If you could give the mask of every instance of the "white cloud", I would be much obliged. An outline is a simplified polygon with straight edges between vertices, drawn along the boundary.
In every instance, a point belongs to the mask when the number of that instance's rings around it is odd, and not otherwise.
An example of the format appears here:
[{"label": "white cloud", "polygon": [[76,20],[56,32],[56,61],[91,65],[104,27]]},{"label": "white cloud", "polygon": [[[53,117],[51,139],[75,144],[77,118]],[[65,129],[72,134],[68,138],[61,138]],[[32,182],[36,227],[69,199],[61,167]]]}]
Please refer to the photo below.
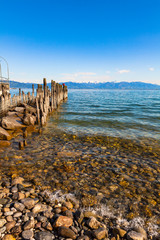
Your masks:
[{"label": "white cloud", "polygon": [[112,73],[110,71],[106,71],[107,74]]},{"label": "white cloud", "polygon": [[120,74],[127,73],[131,72],[130,71],[130,70],[123,69],[121,70],[116,71]]},{"label": "white cloud", "polygon": [[150,66],[149,71],[154,71],[155,70],[152,66],[151,68]]}]

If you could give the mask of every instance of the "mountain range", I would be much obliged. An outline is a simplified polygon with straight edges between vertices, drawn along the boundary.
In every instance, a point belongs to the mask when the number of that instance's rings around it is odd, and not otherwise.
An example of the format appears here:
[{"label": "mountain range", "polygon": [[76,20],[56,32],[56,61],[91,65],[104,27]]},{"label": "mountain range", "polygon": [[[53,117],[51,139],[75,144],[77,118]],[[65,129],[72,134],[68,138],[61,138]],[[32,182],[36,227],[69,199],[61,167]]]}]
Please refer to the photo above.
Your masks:
[{"label": "mountain range", "polygon": [[[68,82],[64,82],[65,84],[66,86],[67,84],[68,89],[107,89],[132,90],[160,90],[160,85],[148,83],[140,82],[113,82],[95,83],[90,83],[92,82],[84,83]],[[10,81],[10,87],[13,88],[32,88],[32,83],[25,83],[13,81]],[[49,82],[48,86],[51,87],[51,85]]]}]

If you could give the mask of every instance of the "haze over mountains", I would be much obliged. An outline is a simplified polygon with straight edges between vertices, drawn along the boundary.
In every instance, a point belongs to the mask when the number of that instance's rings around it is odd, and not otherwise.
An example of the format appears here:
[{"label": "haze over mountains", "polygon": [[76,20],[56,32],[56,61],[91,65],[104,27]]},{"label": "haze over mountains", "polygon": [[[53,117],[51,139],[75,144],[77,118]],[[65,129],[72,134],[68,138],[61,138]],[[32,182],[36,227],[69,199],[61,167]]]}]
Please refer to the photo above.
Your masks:
[{"label": "haze over mountains", "polygon": [[[153,84],[149,83],[139,82],[114,82],[96,83],[89,83],[91,82],[86,83],[68,82],[64,82],[70,90],[71,89],[107,89],[131,90],[160,90],[160,85]],[[32,83],[23,83],[14,81],[10,81],[10,87],[13,88],[30,88],[32,87]],[[51,87],[51,85],[49,82],[48,86]]]}]

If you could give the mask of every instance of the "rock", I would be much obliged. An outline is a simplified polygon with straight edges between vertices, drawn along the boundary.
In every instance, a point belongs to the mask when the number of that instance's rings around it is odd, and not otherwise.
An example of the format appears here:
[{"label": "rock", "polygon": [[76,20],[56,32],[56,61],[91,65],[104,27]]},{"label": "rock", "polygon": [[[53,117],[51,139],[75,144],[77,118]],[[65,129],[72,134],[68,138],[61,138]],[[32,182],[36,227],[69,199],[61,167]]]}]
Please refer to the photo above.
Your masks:
[{"label": "rock", "polygon": [[16,238],[12,237],[14,236],[10,234],[6,234],[2,239],[3,240],[16,240]]},{"label": "rock", "polygon": [[35,240],[53,240],[54,239],[54,235],[51,233],[46,231],[42,231],[40,232],[36,232],[34,236]]},{"label": "rock", "polygon": [[1,229],[0,227],[0,233],[4,233],[6,231],[6,227],[4,225]]},{"label": "rock", "polygon": [[30,198],[24,198],[26,199],[22,199],[21,201],[25,206],[27,209],[31,209],[35,206],[35,202],[34,199]]},{"label": "rock", "polygon": [[7,221],[4,219],[0,219],[0,228],[4,226],[5,225]]},{"label": "rock", "polygon": [[10,222],[5,225],[6,227],[6,229],[8,232],[15,226],[16,222],[15,221],[11,221],[13,222]]},{"label": "rock", "polygon": [[64,227],[59,227],[58,230],[58,234],[63,237],[67,238],[76,239],[76,235],[72,230],[68,228],[63,226]]},{"label": "rock", "polygon": [[19,117],[7,116],[2,118],[2,123],[1,121],[2,126],[4,129],[13,130],[19,128],[25,127],[22,123],[20,118]]},{"label": "rock", "polygon": [[69,209],[72,209],[73,208],[73,204],[70,202],[65,202],[64,205],[66,207]]},{"label": "rock", "polygon": [[13,211],[9,211],[4,213],[5,216],[9,216],[13,215],[14,212]]},{"label": "rock", "polygon": [[53,225],[55,227],[62,227],[60,226],[68,227],[72,226],[73,222],[73,219],[65,216],[59,216],[56,220]]},{"label": "rock", "polygon": [[15,177],[17,178],[12,179],[12,183],[11,184],[12,186],[18,184],[23,184],[24,178],[20,177]]},{"label": "rock", "polygon": [[8,203],[8,199],[4,198],[2,199],[0,199],[0,204],[4,205]]},{"label": "rock", "polygon": [[139,233],[132,230],[133,231],[128,232],[127,235],[127,239],[130,240],[144,240],[144,237],[142,233]]},{"label": "rock", "polygon": [[11,192],[14,193],[18,192],[18,188],[15,186],[14,185],[11,189]]},{"label": "rock", "polygon": [[22,213],[20,212],[16,212],[13,216],[14,218],[18,218],[22,216]]},{"label": "rock", "polygon": [[26,230],[22,232],[22,236],[23,238],[28,240],[33,237],[33,231],[31,230]]},{"label": "rock", "polygon": [[30,220],[26,222],[23,228],[25,229],[23,230],[31,230],[29,229],[34,228],[35,225],[34,220]]},{"label": "rock", "polygon": [[86,223],[91,229],[98,229],[100,226],[100,222],[97,221],[95,217],[90,217]]},{"label": "rock", "polygon": [[117,233],[122,239],[125,235],[126,233],[126,231],[120,228],[114,228],[113,231],[114,236],[116,237]]},{"label": "rock", "polygon": [[15,202],[14,207],[19,211],[23,211],[25,207],[24,204],[17,202]]},{"label": "rock", "polygon": [[41,208],[41,203],[37,203],[32,210],[32,211],[34,214],[40,212]]},{"label": "rock", "polygon": [[7,147],[11,145],[11,143],[9,141],[5,140],[0,140],[0,147]]},{"label": "rock", "polygon": [[6,130],[1,127],[0,128],[0,139],[3,140],[11,140],[12,137],[10,135]]},{"label": "rock", "polygon": [[25,108],[23,107],[16,107],[14,110],[17,112],[24,113]]},{"label": "rock", "polygon": [[137,232],[142,234],[144,239],[145,240],[147,240],[147,234],[145,230],[141,227],[140,226],[138,227],[134,227],[134,229],[133,230]]},{"label": "rock", "polygon": [[95,238],[100,240],[106,237],[107,234],[108,236],[107,230],[104,228],[100,228],[98,229],[93,231],[93,235]]}]

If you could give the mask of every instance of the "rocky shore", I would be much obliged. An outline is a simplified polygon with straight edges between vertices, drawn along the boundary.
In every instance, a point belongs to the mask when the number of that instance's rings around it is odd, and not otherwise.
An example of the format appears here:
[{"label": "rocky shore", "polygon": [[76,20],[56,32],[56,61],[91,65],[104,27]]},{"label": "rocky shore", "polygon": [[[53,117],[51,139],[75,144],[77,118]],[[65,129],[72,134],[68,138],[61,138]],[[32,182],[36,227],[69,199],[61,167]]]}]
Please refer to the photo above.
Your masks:
[{"label": "rocky shore", "polygon": [[60,191],[54,193],[48,190],[43,190],[34,186],[31,182],[25,182],[23,178],[12,176],[12,179],[7,181],[0,180],[0,239],[5,240],[25,239],[32,240],[38,240],[69,239],[86,240],[93,239],[116,240],[120,239],[137,240],[143,240],[152,239],[156,240],[160,239],[160,235],[152,238],[141,226],[134,225],[130,228],[126,227],[121,228],[121,226],[116,223],[116,219],[109,219],[105,216],[100,215],[94,211],[91,211],[81,208],[79,200],[77,200],[73,194],[64,194]]}]

